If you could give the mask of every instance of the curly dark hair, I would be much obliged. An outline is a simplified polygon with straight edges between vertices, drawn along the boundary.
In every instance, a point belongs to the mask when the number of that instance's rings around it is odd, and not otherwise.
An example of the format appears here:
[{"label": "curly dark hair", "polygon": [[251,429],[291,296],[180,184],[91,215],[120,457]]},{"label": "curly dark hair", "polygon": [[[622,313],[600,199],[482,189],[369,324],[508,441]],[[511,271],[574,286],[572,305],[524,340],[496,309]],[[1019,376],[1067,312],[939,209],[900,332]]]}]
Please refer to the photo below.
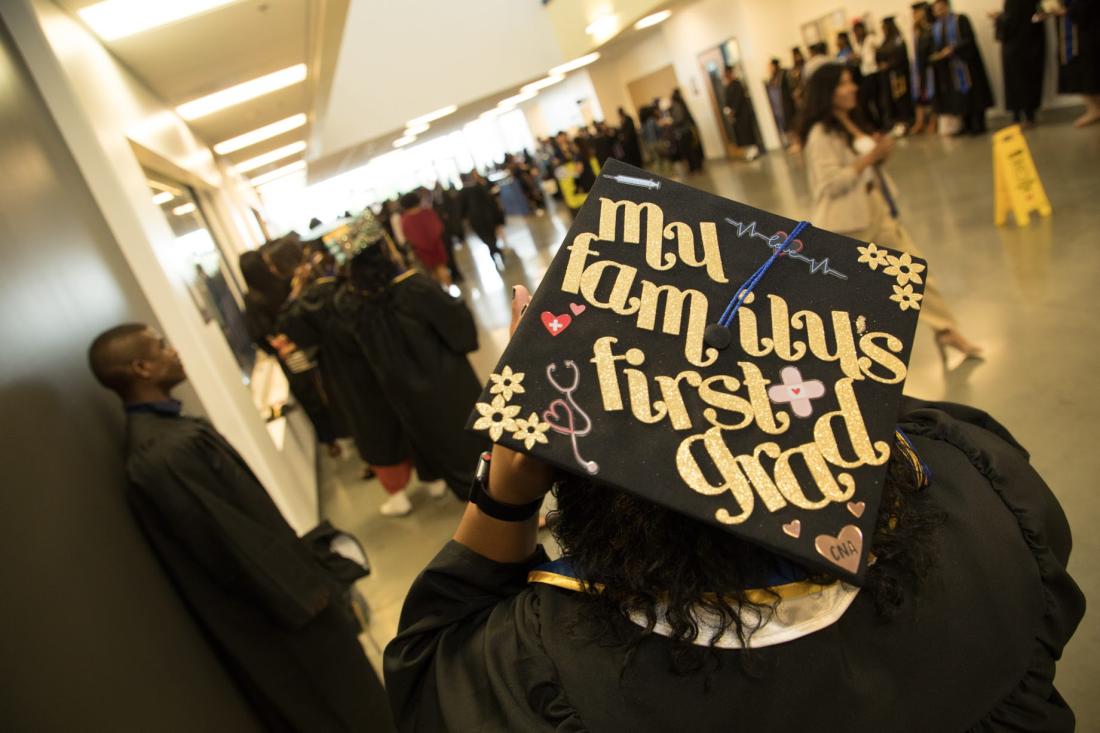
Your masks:
[{"label": "curly dark hair", "polygon": [[388,256],[385,242],[369,245],[351,259],[348,265],[348,277],[352,286],[370,301],[386,300],[392,280],[402,272],[402,268]]},{"label": "curly dark hair", "polygon": [[[624,668],[634,647],[653,632],[660,617],[670,628],[672,672],[682,674],[713,669],[718,660],[712,646],[731,629],[747,649],[752,634],[769,621],[780,601],[778,593],[770,604],[752,603],[745,592],[752,578],[766,577],[776,566],[776,555],[718,529],[621,491],[570,475],[555,485],[558,508],[550,523],[555,537],[586,589],[584,613],[579,614],[574,631],[588,639],[628,648]],[[926,501],[913,466],[895,449],[888,464],[881,505],[870,547],[876,561],[868,568],[862,592],[870,596],[881,618],[889,619],[936,565],[932,531],[942,520],[941,513]],[[809,580],[824,585],[838,582],[835,577],[806,571]],[[717,623],[714,632],[702,640],[702,618]],[[633,614],[645,618],[645,626],[622,622]]]}]

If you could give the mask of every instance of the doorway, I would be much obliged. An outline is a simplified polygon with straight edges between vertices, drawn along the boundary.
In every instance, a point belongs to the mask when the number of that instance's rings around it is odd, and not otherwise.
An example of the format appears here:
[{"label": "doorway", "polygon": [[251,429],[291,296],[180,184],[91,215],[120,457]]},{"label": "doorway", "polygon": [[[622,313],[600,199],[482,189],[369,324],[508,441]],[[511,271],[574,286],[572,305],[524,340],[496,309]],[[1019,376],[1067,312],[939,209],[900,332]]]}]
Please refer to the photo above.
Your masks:
[{"label": "doorway", "polygon": [[[748,89],[739,43],[736,38],[730,38],[720,44],[699,54],[697,59],[708,81],[707,87],[717,126],[721,130],[728,157],[753,159],[763,151],[762,138],[757,118]],[[740,84],[740,90],[728,94],[724,76],[725,67],[732,68],[734,75],[734,84]],[[735,109],[729,105],[728,95],[739,101],[734,102]]]}]

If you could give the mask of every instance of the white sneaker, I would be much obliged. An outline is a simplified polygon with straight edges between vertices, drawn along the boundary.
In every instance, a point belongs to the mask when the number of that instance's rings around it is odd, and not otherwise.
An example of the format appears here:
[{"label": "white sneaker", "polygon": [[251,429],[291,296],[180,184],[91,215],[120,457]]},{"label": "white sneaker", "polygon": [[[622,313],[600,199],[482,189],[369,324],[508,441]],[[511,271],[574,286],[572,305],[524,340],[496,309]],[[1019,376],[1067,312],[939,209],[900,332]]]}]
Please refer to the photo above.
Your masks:
[{"label": "white sneaker", "polygon": [[424,484],[428,489],[429,495],[434,499],[438,499],[447,495],[449,490],[444,480],[443,479]]},{"label": "white sneaker", "polygon": [[392,495],[392,496],[380,506],[380,512],[383,516],[390,517],[400,517],[408,515],[412,510],[412,505],[405,491],[404,490]]}]

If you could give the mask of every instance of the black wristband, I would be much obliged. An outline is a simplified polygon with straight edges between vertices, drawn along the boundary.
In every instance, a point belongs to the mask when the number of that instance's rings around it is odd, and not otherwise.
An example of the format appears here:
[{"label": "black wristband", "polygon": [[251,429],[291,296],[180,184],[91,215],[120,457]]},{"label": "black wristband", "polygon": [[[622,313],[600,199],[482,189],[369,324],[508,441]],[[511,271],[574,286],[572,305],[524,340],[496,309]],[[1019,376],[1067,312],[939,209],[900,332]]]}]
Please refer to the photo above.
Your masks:
[{"label": "black wristband", "polygon": [[543,503],[543,497],[524,505],[515,505],[498,502],[489,495],[487,487],[487,480],[491,455],[488,451],[481,455],[470,490],[469,501],[478,507],[481,512],[493,518],[503,521],[514,522],[525,521],[536,515]]}]

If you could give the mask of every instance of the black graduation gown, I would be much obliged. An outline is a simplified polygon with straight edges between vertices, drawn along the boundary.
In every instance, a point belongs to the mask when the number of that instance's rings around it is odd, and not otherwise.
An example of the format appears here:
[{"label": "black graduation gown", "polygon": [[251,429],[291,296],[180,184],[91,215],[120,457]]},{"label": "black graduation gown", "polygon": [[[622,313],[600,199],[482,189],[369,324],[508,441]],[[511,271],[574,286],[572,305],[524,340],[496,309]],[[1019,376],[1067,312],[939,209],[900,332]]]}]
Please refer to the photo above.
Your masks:
[{"label": "black graduation gown", "polygon": [[1042,86],[1046,56],[1046,34],[1044,24],[1032,22],[1036,4],[1030,0],[1005,0],[1004,10],[996,21],[996,35],[1001,44],[1002,62],[1004,75],[1005,107],[1011,111],[1034,111],[1039,108],[1042,96]]},{"label": "black graduation gown", "polygon": [[630,116],[624,115],[622,119],[622,124],[619,130],[619,141],[622,152],[622,161],[637,167],[643,167],[643,160],[636,123]]},{"label": "black graduation gown", "polygon": [[334,414],[319,374],[315,368],[298,371],[291,369],[266,339],[277,334],[278,309],[272,310],[264,298],[253,290],[245,294],[245,310],[244,317],[247,330],[254,344],[277,360],[287,380],[290,392],[306,414],[312,425],[319,441],[326,444],[348,434],[346,427]]},{"label": "black graduation gown", "polygon": [[497,244],[496,229],[500,217],[497,210],[497,205],[490,188],[487,184],[478,183],[464,186],[461,190],[461,202],[463,215],[469,223],[471,228],[480,239],[487,245],[492,253],[497,253]]},{"label": "black graduation gown", "polygon": [[398,277],[383,295],[365,300],[360,316],[358,337],[367,360],[399,419],[414,453],[419,477],[425,480],[443,478],[456,495],[465,500],[481,452],[488,449],[489,443],[480,435],[465,430],[465,424],[481,391],[481,385],[466,356],[478,346],[476,325],[465,303],[443,292],[435,282],[420,274],[410,271]]},{"label": "black graduation gown", "polygon": [[301,348],[315,350],[322,378],[330,398],[330,404],[339,411],[349,429],[363,460],[372,465],[388,466],[400,463],[410,457],[410,449],[399,420],[370,367],[357,338],[357,326],[363,299],[349,289],[341,278],[329,277],[316,280],[298,298],[285,304],[279,315],[278,328]]},{"label": "black graduation gown", "polygon": [[[958,32],[953,56],[934,62],[935,76],[935,110],[940,113],[969,117],[993,106],[993,96],[980,51],[977,44],[970,21],[964,13],[938,19],[934,25],[933,38],[933,50],[938,51],[950,44],[950,36],[946,27],[952,17],[956,19]],[[961,66],[953,62],[960,61]]]},{"label": "black graduation gown", "polygon": [[911,122],[913,118],[913,106],[911,88],[911,69],[907,46],[903,38],[899,36],[883,44],[876,50],[876,61],[881,65],[885,65],[885,69],[881,72],[880,103],[884,118],[884,126]]},{"label": "black graduation gown", "polygon": [[916,36],[915,40],[914,59],[916,66],[916,81],[917,103],[921,105],[931,104],[935,95],[935,81],[932,63],[929,59],[934,49],[932,32],[930,26],[914,30]]},{"label": "black graduation gown", "polygon": [[733,111],[733,120],[732,125],[735,144],[740,147],[746,147],[759,144],[756,138],[754,117],[751,102],[743,83],[738,79],[734,79],[725,87],[725,105]]},{"label": "black graduation gown", "polygon": [[1065,569],[1071,545],[1069,526],[1059,504],[1010,435],[984,413],[958,405],[912,402],[901,424],[932,473],[929,498],[948,515],[937,531],[938,565],[915,598],[908,599],[888,623],[876,615],[870,595],[859,594],[837,622],[800,638],[756,650],[751,675],[742,668],[742,650],[718,649],[719,666],[708,674],[676,676],[669,671],[668,640],[654,635],[637,644],[624,668],[624,647],[593,642],[577,630],[578,615],[589,608],[572,590],[525,582],[528,569],[545,559],[540,550],[528,564],[496,564],[454,542],[447,545],[414,583],[406,599],[398,634],[385,651],[385,678],[395,717],[402,731],[762,731],[804,733],[809,729],[853,733],[921,733],[972,730],[1069,732],[1075,718],[1053,686],[1055,663],[1084,613],[1084,597]]},{"label": "black graduation gown", "polygon": [[259,481],[236,451],[205,420],[145,411],[128,416],[127,496],[139,524],[176,588],[267,727],[274,731],[391,731],[393,727],[384,692],[357,639],[357,625],[344,600],[348,586],[331,575],[286,522]]},{"label": "black graduation gown", "polygon": [[1066,0],[1067,16],[1055,19],[1057,29],[1059,70],[1058,91],[1063,94],[1082,94],[1093,95],[1100,94],[1100,3],[1095,0]]}]

